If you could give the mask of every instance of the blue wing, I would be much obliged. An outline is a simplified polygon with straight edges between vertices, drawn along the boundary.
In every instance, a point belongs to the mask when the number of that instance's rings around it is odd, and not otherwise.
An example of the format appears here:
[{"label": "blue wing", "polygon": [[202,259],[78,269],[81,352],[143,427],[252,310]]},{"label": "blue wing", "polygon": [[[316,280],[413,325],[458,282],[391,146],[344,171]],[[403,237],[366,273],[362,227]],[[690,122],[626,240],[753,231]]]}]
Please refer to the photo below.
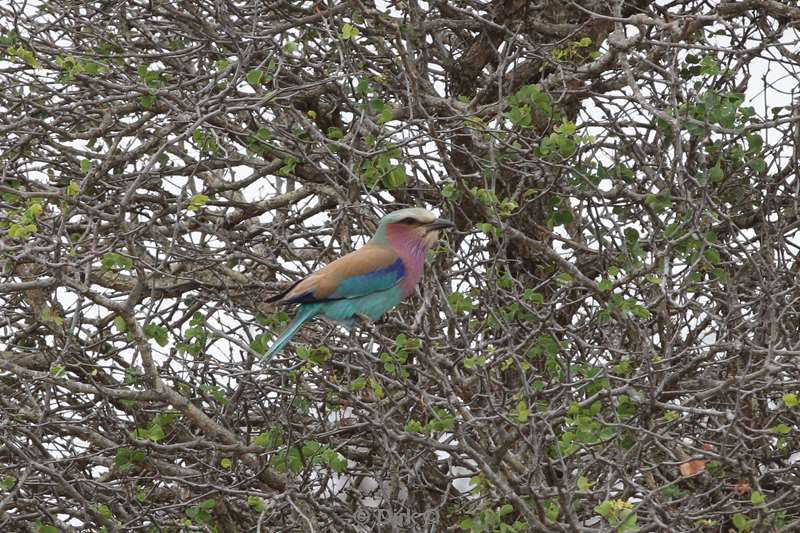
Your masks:
[{"label": "blue wing", "polygon": [[395,262],[384,268],[370,273],[352,276],[344,279],[340,282],[338,287],[327,299],[353,298],[389,289],[395,286],[403,277],[405,273],[405,267],[403,261],[398,258]]},{"label": "blue wing", "polygon": [[387,248],[368,245],[335,261],[319,271],[296,283],[280,294],[268,301],[279,301],[283,303],[298,303],[302,304],[356,298],[395,287],[402,279],[406,272],[404,263],[394,252]]}]

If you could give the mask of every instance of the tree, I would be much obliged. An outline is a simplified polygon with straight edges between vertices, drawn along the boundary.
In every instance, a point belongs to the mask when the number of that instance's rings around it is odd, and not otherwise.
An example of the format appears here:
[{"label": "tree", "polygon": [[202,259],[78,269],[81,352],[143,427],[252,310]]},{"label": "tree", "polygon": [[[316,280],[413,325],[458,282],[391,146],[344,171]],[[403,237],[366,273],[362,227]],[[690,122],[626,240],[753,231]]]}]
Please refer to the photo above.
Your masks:
[{"label": "tree", "polygon": [[[798,164],[800,137],[797,1],[601,1],[300,2],[22,1],[0,6],[2,324],[0,328],[0,526],[5,531],[360,531],[392,525],[396,530],[471,531],[794,530],[800,520],[796,469],[799,419]],[[268,295],[366,241],[382,213],[410,204],[432,206],[458,225],[434,253],[419,293],[383,320],[350,333],[318,320],[268,365],[259,359],[291,313],[262,303]]]}]

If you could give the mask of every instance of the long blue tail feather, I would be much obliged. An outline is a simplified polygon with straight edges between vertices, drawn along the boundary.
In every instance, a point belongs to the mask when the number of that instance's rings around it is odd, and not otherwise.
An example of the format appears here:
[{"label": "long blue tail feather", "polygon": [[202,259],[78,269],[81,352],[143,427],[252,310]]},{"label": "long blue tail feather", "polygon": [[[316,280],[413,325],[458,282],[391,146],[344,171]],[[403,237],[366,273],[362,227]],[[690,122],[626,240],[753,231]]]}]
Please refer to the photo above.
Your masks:
[{"label": "long blue tail feather", "polygon": [[296,317],[282,334],[277,337],[272,345],[266,353],[263,359],[264,362],[267,362],[287,344],[305,322],[317,315],[320,311],[320,305],[301,305],[298,310]]}]

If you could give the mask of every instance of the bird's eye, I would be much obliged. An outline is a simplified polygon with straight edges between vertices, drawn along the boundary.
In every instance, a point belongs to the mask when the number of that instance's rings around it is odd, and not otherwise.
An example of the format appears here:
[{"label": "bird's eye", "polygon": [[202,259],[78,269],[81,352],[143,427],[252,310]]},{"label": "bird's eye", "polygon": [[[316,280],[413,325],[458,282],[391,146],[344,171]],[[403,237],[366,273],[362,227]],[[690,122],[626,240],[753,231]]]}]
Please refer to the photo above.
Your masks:
[{"label": "bird's eye", "polygon": [[419,224],[417,220],[411,217],[408,217],[402,220],[398,223],[410,225],[414,225]]}]

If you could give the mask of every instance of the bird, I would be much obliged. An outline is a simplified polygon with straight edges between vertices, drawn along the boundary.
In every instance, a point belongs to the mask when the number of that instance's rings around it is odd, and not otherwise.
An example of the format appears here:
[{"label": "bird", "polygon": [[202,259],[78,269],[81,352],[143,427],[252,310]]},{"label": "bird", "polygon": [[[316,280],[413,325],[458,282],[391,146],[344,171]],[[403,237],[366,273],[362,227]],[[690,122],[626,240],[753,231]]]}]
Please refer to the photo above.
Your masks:
[{"label": "bird", "polygon": [[284,304],[298,304],[296,315],[285,331],[277,337],[263,357],[267,362],[286,345],[304,323],[319,315],[349,328],[359,319],[378,320],[382,315],[410,296],[421,277],[428,249],[438,242],[441,231],[455,226],[449,220],[438,218],[427,209],[415,207],[393,211],[382,218],[374,235],[364,246],[339,258],[266,300],[271,303]]}]

